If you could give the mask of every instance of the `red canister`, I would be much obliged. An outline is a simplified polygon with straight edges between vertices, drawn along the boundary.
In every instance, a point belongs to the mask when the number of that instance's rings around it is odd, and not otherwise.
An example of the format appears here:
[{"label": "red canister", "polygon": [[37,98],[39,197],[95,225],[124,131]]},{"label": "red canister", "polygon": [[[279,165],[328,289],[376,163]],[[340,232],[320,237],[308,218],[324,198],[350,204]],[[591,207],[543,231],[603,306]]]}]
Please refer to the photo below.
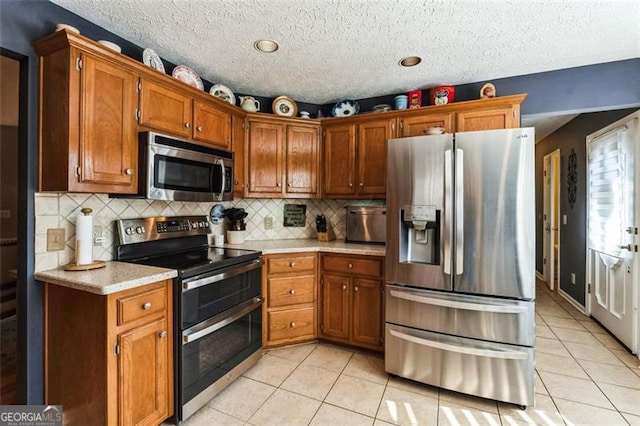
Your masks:
[{"label": "red canister", "polygon": [[442,105],[454,102],[455,94],[455,86],[445,85],[447,86],[438,86],[430,89],[430,105]]}]

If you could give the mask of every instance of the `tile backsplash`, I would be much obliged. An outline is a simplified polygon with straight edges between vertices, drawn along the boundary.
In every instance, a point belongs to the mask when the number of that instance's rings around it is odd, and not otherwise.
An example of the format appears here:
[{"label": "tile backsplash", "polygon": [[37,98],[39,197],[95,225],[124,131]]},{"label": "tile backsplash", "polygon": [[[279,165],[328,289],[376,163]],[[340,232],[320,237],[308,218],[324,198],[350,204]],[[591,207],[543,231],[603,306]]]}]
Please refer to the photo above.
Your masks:
[{"label": "tile backsplash", "polygon": [[[94,226],[101,226],[105,240],[100,246],[94,246],[94,260],[113,260],[115,256],[116,235],[114,222],[119,219],[161,216],[208,215],[214,203],[206,203],[113,198],[103,194],[51,193],[35,193],[35,272],[56,268],[73,261],[75,257],[75,218],[82,208],[88,207],[93,210]],[[244,208],[248,214],[246,221],[247,233],[246,240],[300,239],[315,238],[315,216],[323,213],[332,224],[338,239],[345,238],[345,228],[346,206],[355,204],[364,205],[382,205],[385,201],[377,200],[303,200],[281,199],[240,199],[229,202],[223,202],[224,207]],[[302,227],[283,227],[283,213],[285,204],[303,204],[307,205],[306,216],[306,225]],[[60,251],[46,251],[47,228],[65,228],[65,249]],[[264,221],[266,217],[273,217],[273,228],[265,231]],[[224,233],[224,225],[217,225],[211,230],[215,234]]]}]

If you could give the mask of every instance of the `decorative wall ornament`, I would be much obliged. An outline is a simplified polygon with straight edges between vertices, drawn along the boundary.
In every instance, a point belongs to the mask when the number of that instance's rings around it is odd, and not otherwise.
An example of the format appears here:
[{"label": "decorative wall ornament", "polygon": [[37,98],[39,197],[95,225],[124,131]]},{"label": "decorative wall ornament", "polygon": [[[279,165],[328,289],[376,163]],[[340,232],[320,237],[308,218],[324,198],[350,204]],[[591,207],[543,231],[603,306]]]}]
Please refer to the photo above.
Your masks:
[{"label": "decorative wall ornament", "polygon": [[571,153],[568,158],[568,173],[567,177],[568,185],[568,199],[570,207],[572,210],[576,201],[577,189],[577,156],[574,149],[571,149]]}]

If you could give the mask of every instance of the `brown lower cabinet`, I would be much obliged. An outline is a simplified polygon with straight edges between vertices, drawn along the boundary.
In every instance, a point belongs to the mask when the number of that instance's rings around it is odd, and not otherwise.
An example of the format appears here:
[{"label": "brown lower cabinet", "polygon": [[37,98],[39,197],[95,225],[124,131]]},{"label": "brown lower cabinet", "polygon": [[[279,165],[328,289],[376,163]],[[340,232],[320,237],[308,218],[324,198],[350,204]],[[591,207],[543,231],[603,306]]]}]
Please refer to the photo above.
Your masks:
[{"label": "brown lower cabinet", "polygon": [[45,404],[63,405],[64,424],[72,425],[158,425],[173,414],[173,383],[172,280],[166,280],[133,289],[107,295],[100,295],[52,284],[45,284]]},{"label": "brown lower cabinet", "polygon": [[272,347],[315,340],[317,336],[317,313],[316,309],[317,293],[317,253],[295,253],[293,254],[276,254],[263,256],[264,261],[262,273],[263,292],[266,309],[263,309],[263,347]]},{"label": "brown lower cabinet", "polygon": [[321,312],[319,338],[380,351],[384,350],[383,337],[383,324],[384,258],[375,256],[344,255],[323,253],[320,257],[320,294]]}]

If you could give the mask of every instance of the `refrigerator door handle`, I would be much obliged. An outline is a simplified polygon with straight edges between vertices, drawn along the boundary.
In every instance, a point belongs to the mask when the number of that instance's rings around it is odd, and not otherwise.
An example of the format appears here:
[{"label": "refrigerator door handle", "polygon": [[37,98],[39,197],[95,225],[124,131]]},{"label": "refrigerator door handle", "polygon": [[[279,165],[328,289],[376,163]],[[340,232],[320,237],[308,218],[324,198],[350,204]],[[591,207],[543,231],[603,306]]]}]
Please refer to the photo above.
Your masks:
[{"label": "refrigerator door handle", "polygon": [[445,150],[444,175],[444,221],[443,228],[443,272],[446,274],[451,274],[451,237],[450,233],[451,219],[450,214],[453,203],[451,181],[453,160],[452,157],[452,150]]},{"label": "refrigerator door handle", "polygon": [[464,159],[464,153],[462,149],[456,149],[455,179],[456,217],[456,235],[455,239],[456,249],[456,261],[455,263],[456,275],[461,275],[464,271],[464,175],[463,171]]},{"label": "refrigerator door handle", "polygon": [[390,290],[390,296],[411,301],[423,304],[446,307],[449,308],[493,313],[516,314],[527,312],[527,306],[509,306],[485,304],[479,303],[455,301],[443,299],[416,295],[405,291]]},{"label": "refrigerator door handle", "polygon": [[487,357],[493,358],[522,360],[527,358],[527,352],[496,350],[483,349],[465,346],[461,346],[452,344],[428,340],[390,329],[389,331],[391,335],[403,340],[405,340],[419,345],[431,347],[446,351],[459,353],[467,355]]}]

